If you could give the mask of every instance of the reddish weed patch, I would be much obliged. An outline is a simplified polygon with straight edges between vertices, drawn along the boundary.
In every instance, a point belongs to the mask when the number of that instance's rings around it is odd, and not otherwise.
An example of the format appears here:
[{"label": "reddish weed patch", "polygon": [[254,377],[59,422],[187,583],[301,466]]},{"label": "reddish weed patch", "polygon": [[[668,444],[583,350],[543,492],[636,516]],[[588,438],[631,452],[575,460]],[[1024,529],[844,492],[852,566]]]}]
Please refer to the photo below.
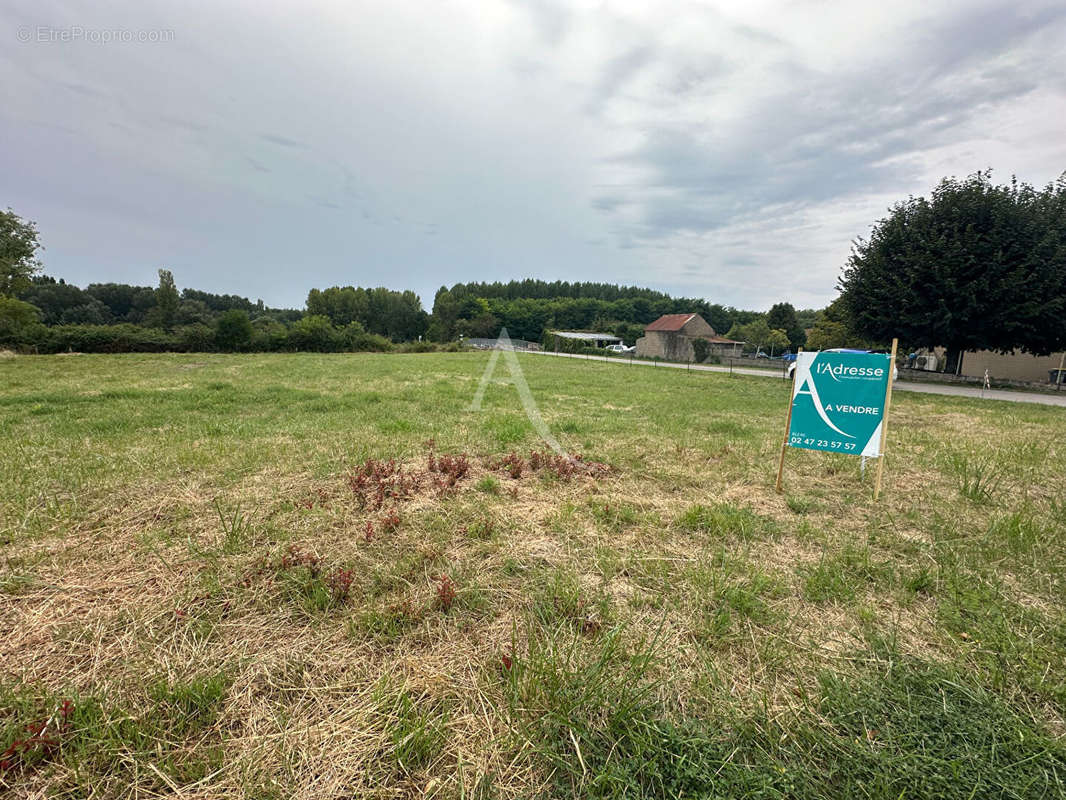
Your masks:
[{"label": "reddish weed patch", "polygon": [[610,472],[610,467],[600,462],[587,462],[579,455],[563,456],[546,450],[544,451],[530,451],[528,463],[520,456],[513,452],[502,458],[488,463],[491,469],[504,469],[512,479],[520,479],[527,465],[530,472],[546,472],[565,482],[570,480],[576,475],[584,475],[594,477],[600,477]]},{"label": "reddish weed patch", "polygon": [[304,551],[296,545],[291,545],[278,562],[278,570],[288,570],[297,567],[306,567],[313,578],[317,577],[321,570],[321,561],[318,557],[311,553]]},{"label": "reddish weed patch", "polygon": [[348,483],[359,504],[360,508],[379,509],[385,504],[386,500],[402,500],[411,498],[421,486],[421,477],[415,474],[405,472],[403,466],[392,459],[385,461],[369,459],[348,476]]},{"label": "reddish weed patch", "polygon": [[457,595],[457,591],[454,582],[446,575],[442,575],[439,580],[436,590],[437,594],[437,603],[439,608],[446,613],[450,610],[454,603]]},{"label": "reddish weed patch", "polygon": [[355,575],[353,570],[349,569],[337,569],[330,576],[327,582],[330,587],[333,601],[337,604],[343,604],[348,601]]},{"label": "reddish weed patch", "polygon": [[0,771],[10,771],[21,765],[26,765],[39,757],[46,758],[52,755],[60,745],[62,738],[70,729],[70,718],[74,710],[74,703],[65,699],[47,719],[36,721],[25,726],[26,736],[15,739],[0,755]]},{"label": "reddish weed patch", "polygon": [[399,528],[401,520],[396,510],[392,508],[383,518],[380,523],[381,530],[388,532],[393,532]]}]

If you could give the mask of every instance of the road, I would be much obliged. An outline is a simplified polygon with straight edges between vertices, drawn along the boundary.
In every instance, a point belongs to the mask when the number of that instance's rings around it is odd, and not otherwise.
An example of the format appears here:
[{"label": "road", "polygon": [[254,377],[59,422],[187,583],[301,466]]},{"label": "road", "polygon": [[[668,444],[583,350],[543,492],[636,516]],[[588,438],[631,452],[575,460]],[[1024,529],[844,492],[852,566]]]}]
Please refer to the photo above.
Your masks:
[{"label": "road", "polygon": [[[921,383],[909,381],[899,381],[894,383],[894,390],[900,391],[984,399],[991,399],[1022,403],[1031,403],[1054,406],[1066,407],[1066,391],[1056,394],[1045,394],[995,389],[983,391],[979,388],[966,385]],[[690,369],[695,371],[718,372],[782,379],[782,371],[758,369],[746,367],[732,367],[709,365],[690,365],[666,362],[655,362],[609,357],[590,359],[602,363],[613,363],[623,366],[640,366],[658,368]],[[569,354],[540,351],[529,351],[534,354],[541,355],[589,360],[587,356],[576,354]]]}]

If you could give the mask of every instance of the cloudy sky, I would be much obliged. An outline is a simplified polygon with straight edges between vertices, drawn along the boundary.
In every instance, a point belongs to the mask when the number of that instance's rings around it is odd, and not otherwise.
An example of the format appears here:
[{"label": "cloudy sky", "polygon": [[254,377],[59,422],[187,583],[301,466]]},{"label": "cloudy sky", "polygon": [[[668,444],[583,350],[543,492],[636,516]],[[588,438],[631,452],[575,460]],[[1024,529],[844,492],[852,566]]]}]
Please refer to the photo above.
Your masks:
[{"label": "cloudy sky", "polygon": [[636,284],[747,308],[764,309],[781,298],[805,308],[828,302],[851,245],[896,199],[927,192],[939,177],[989,168],[1042,185],[1066,170],[1066,3],[1016,2],[642,2],[407,0],[303,3],[13,0],[0,6],[0,203],[39,223],[47,272],[73,282],[116,281],[154,285],[157,267],[172,268],[179,285],[246,295],[274,305],[301,307],[309,287],[347,284],[415,289],[429,307],[436,287],[461,281],[532,277]]}]

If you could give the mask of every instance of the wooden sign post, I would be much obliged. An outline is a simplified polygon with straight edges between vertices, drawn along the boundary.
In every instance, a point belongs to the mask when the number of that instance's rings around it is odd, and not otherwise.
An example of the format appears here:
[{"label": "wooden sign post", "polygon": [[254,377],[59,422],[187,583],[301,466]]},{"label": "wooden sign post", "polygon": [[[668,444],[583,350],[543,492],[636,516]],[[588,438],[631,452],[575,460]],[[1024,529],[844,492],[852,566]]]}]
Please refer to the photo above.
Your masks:
[{"label": "wooden sign post", "polygon": [[880,453],[875,481],[874,500],[878,500],[881,488],[887,436],[888,419],[895,373],[898,343],[898,339],[893,337],[890,359],[890,366],[882,423],[880,445]]},{"label": "wooden sign post", "polygon": [[[795,389],[796,369],[793,369],[792,378],[790,385],[789,400],[784,433],[779,460],[779,466],[776,483],[776,492],[779,494],[783,493],[783,472],[786,452],[789,440],[791,422],[793,405],[793,398]],[[797,348],[797,355],[803,352],[803,347]]]}]

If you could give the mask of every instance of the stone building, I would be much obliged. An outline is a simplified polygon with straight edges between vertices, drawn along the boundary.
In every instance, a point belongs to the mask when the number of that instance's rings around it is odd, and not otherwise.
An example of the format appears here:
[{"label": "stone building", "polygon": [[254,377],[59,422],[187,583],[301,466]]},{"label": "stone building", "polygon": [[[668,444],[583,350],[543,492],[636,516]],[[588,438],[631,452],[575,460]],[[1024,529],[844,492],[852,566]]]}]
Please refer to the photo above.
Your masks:
[{"label": "stone building", "polygon": [[705,339],[711,346],[711,353],[721,355],[739,355],[742,343],[719,337],[714,330],[699,314],[666,314],[645,328],[645,336],[636,341],[636,355],[640,357],[657,358],[675,361],[689,361],[694,360],[693,339]]}]

